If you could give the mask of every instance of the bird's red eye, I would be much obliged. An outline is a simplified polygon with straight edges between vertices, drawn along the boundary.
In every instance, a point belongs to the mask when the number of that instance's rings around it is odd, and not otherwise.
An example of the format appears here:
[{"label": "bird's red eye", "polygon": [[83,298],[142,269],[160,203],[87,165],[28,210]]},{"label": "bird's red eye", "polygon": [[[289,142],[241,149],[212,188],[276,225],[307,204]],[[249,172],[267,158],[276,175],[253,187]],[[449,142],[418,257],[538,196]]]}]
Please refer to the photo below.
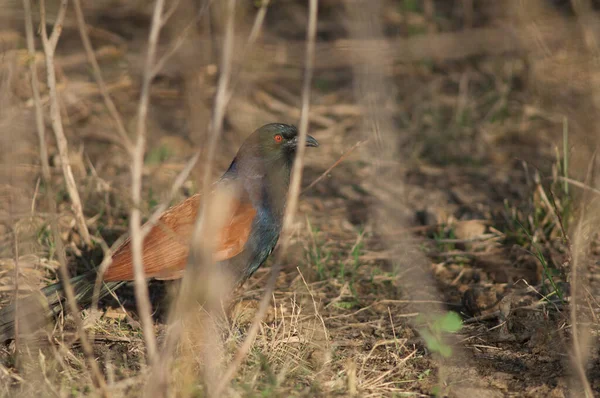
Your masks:
[{"label": "bird's red eye", "polygon": [[274,138],[275,142],[279,143],[283,141],[283,139],[282,135],[278,134],[274,136]]}]

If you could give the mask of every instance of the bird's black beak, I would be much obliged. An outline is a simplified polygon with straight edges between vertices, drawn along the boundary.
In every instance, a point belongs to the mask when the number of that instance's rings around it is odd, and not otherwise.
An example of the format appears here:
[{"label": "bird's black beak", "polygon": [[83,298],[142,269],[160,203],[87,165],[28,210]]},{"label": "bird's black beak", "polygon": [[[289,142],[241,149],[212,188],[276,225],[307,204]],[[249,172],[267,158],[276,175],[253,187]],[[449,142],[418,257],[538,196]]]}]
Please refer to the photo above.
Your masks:
[{"label": "bird's black beak", "polygon": [[318,141],[313,137],[309,135],[307,135],[306,140],[306,146],[309,147],[318,147],[319,145]]},{"label": "bird's black beak", "polygon": [[[286,147],[294,151],[295,151],[298,146],[299,141],[299,137],[296,136],[286,144]],[[318,147],[319,145],[318,141],[313,137],[309,135],[307,135],[306,140],[306,147]]]}]

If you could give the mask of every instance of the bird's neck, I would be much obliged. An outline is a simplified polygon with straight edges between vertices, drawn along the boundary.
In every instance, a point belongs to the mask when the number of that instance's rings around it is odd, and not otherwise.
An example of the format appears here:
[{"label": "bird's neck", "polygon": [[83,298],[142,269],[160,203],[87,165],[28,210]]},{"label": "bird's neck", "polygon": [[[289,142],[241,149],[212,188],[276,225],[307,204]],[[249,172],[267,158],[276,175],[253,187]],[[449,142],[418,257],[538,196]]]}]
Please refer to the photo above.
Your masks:
[{"label": "bird's neck", "polygon": [[266,162],[262,159],[257,158],[249,159],[241,159],[235,158],[221,179],[232,179],[239,182],[244,193],[243,194],[254,206],[270,213],[278,220],[282,218],[285,207],[290,180],[291,167],[288,161],[284,159],[279,159],[275,161]]}]

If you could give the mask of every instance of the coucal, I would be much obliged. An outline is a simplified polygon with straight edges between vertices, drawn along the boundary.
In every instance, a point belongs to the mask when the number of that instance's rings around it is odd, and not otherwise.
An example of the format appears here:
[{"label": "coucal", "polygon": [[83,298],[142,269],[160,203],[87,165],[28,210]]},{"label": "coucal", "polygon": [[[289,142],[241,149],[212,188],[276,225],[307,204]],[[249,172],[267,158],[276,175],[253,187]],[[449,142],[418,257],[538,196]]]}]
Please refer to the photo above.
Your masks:
[{"label": "coucal", "polygon": [[[299,142],[297,129],[292,125],[273,123],[262,126],[251,134],[244,142],[227,170],[215,184],[214,189],[233,185],[236,192],[225,221],[216,238],[216,247],[212,256],[218,268],[222,267],[233,276],[238,283],[242,283],[248,278],[265,262],[277,243],[281,230],[292,165]],[[145,238],[143,244],[143,264],[146,277],[150,279],[172,280],[181,278],[186,267],[192,234],[202,198],[201,194],[195,194],[164,212]],[[128,238],[113,254],[112,263],[104,274],[100,298],[134,278],[131,246]],[[80,307],[91,304],[96,271],[71,278]],[[41,290],[47,302],[47,316],[55,315],[61,310],[64,299],[62,283],[58,282]],[[0,310],[0,341],[5,341],[14,337],[15,308],[13,303]],[[315,148],[319,145],[316,139],[307,135],[306,146]],[[37,319],[26,318],[29,326],[37,327],[41,324],[38,313]],[[18,311],[27,311],[27,299]]]}]

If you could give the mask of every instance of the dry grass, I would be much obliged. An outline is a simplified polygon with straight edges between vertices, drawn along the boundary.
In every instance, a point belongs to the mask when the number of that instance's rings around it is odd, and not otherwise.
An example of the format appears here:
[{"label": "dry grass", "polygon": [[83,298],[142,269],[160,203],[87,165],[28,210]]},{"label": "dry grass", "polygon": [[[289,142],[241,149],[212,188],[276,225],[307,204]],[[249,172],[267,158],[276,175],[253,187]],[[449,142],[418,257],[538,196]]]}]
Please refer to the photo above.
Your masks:
[{"label": "dry grass", "polygon": [[[58,280],[61,260],[73,275],[100,264],[109,245],[141,220],[156,220],[157,210],[205,188],[226,167],[245,136],[261,124],[276,121],[298,123],[322,144],[305,158],[297,214],[289,228],[289,247],[280,259],[281,273],[271,274],[271,261],[221,306],[222,291],[211,290],[212,282],[190,291],[173,315],[166,310],[179,285],[153,282],[148,286],[151,309],[137,311],[134,289],[124,287],[100,303],[100,310],[67,311],[35,333],[19,322],[21,339],[0,347],[0,392],[3,396],[140,395],[201,396],[472,396],[592,396],[600,392],[600,363],[597,351],[600,240],[598,235],[597,110],[596,31],[600,21],[590,1],[571,1],[509,1],[502,8],[483,1],[319,1],[313,72],[305,70],[308,2],[179,2],[168,2],[152,23],[153,2],[78,2],[83,10],[68,9],[54,59],[57,101],[54,108],[43,51],[31,55],[20,4],[7,2],[0,15],[0,239],[0,306]],[[465,322],[459,333],[439,333],[448,310],[459,313]],[[57,128],[56,113],[62,122],[66,149],[46,134],[40,149],[38,132]],[[66,155],[82,206],[83,221],[64,177]],[[59,2],[47,2],[48,34],[57,18]],[[199,223],[199,232],[218,223],[218,210]],[[203,264],[211,243],[205,239],[193,261]],[[33,5],[33,28],[40,23],[37,3]],[[203,309],[196,305],[198,297],[211,299]],[[39,35],[32,29],[36,48],[42,49]],[[36,85],[41,106],[36,122]],[[153,321],[138,315],[152,312]],[[93,246],[86,246],[88,228]],[[138,159],[132,172],[132,153]]]}]

